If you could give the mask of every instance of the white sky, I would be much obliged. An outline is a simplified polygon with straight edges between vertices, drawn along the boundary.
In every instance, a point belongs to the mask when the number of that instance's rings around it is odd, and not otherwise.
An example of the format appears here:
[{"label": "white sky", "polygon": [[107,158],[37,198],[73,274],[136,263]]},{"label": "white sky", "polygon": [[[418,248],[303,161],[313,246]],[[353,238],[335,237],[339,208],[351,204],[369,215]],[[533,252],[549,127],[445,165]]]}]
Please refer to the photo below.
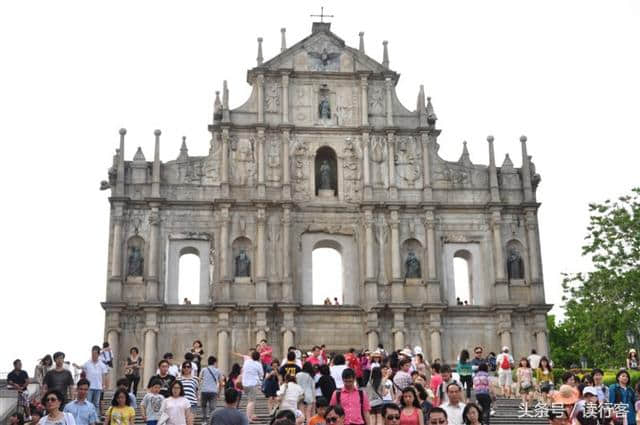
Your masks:
[{"label": "white sky", "polygon": [[[0,371],[10,370],[12,359],[21,356],[31,374],[36,357],[61,349],[76,363],[88,359],[90,346],[103,340],[103,312],[99,304],[105,297],[109,194],[98,190],[100,180],[105,180],[118,140],[118,128],[128,128],[126,154],[129,160],[140,145],[149,160],[153,155],[153,130],[162,129],[162,161],[176,159],[182,135],[186,135],[190,155],[206,155],[215,90],[221,90],[223,78],[229,81],[231,107],[237,107],[250,96],[245,72],[256,64],[257,36],[263,36],[265,61],[280,52],[280,27],[286,27],[289,46],[311,33],[311,14],[319,12],[320,2],[107,1],[9,1],[0,3],[0,125],[4,163],[0,170],[3,200],[2,287]],[[364,31],[367,54],[381,61],[383,40],[388,39],[391,68],[403,74],[397,88],[402,103],[414,110],[419,85],[423,83],[439,118],[441,156],[456,161],[466,139],[474,163],[488,163],[486,135],[494,134],[498,166],[507,151],[520,167],[519,135],[528,135],[528,148],[543,179],[538,190],[540,228],[547,302],[560,304],[560,272],[584,270],[590,264],[579,258],[588,218],[587,203],[623,194],[639,183],[638,100],[640,96],[640,4],[633,0],[586,1],[467,1],[378,2],[374,1],[324,2],[327,12],[335,15],[331,29],[351,46],[358,47],[358,31]]]}]

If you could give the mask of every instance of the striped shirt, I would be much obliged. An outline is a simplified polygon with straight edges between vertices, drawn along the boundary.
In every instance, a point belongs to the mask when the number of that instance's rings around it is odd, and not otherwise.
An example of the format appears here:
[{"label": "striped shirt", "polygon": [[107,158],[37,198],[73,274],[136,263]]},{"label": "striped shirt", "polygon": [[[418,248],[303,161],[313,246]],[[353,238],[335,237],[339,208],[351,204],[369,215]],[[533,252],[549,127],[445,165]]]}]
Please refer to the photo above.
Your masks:
[{"label": "striped shirt", "polygon": [[193,406],[197,406],[198,402],[198,397],[197,397],[199,386],[199,382],[197,378],[193,377],[186,377],[180,376],[176,379],[183,384],[184,390],[184,396],[189,402]]}]

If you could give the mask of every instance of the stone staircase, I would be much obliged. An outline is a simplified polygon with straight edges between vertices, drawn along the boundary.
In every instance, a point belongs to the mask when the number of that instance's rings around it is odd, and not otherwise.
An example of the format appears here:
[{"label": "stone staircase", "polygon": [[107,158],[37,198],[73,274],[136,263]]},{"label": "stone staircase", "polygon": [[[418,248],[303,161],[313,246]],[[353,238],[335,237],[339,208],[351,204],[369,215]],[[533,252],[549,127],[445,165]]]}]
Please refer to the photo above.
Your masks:
[{"label": "stone staircase", "polygon": [[[548,418],[524,417],[518,417],[524,413],[520,408],[521,399],[512,399],[498,398],[493,407],[495,411],[495,415],[491,417],[491,425],[543,425],[548,424]],[[255,413],[258,418],[256,425],[268,425],[269,421],[267,399],[258,395],[255,408]],[[139,406],[145,392],[138,392],[138,407],[136,410],[136,425],[144,425]],[[103,404],[103,415],[113,396],[114,391],[110,390],[105,393]],[[195,415],[194,420],[194,425],[207,425],[203,423],[200,409]],[[240,408],[243,412],[246,408],[246,396],[241,401]],[[217,404],[218,408],[224,406],[224,400],[219,398]],[[533,408],[529,407],[531,415],[533,413]],[[475,400],[474,396],[471,400]]]}]

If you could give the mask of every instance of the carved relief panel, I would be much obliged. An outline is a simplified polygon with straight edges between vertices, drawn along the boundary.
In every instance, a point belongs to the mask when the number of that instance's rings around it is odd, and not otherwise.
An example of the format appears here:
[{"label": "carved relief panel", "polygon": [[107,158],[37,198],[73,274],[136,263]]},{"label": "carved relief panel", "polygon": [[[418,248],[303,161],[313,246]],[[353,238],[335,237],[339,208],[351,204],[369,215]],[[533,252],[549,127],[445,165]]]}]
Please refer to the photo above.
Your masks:
[{"label": "carved relief panel", "polygon": [[362,155],[360,147],[360,140],[349,137],[345,139],[345,145],[343,149],[343,175],[344,199],[348,201],[357,201],[361,199],[361,161]]},{"label": "carved relief panel", "polygon": [[279,136],[274,134],[268,137],[266,142],[267,160],[266,158],[267,168],[267,181],[270,186],[277,186],[281,179],[280,169],[281,165],[280,144],[280,140]]},{"label": "carved relief panel", "polygon": [[294,199],[305,200],[310,197],[309,181],[310,173],[310,163],[308,147],[298,138],[292,138],[290,142],[291,174],[292,187]]},{"label": "carved relief panel", "polygon": [[413,188],[417,186],[422,174],[422,150],[418,139],[412,136],[401,136],[396,139],[396,145],[394,162],[396,167],[397,182],[396,183],[399,188]]},{"label": "carved relief panel", "polygon": [[236,185],[249,186],[253,186],[255,181],[256,165],[256,142],[253,137],[241,136],[231,136],[231,141],[230,146],[233,165],[231,169],[233,176],[233,183]]},{"label": "carved relief panel", "polygon": [[369,158],[372,163],[372,180],[374,187],[384,187],[388,186],[388,177],[387,156],[388,152],[387,147],[386,137],[379,135],[375,135],[370,138]]}]

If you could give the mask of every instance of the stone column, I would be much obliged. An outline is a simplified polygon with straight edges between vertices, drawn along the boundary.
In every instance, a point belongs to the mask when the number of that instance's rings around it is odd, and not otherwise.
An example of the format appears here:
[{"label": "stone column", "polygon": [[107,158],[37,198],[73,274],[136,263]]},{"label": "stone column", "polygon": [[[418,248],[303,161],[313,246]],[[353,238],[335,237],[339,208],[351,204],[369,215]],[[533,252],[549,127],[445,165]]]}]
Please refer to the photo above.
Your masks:
[{"label": "stone column", "polygon": [[155,373],[157,360],[157,329],[153,328],[147,328],[144,334],[144,353],[143,358],[144,362],[143,373],[143,381],[146,385]]},{"label": "stone column", "polygon": [[368,342],[368,349],[372,352],[377,349],[377,347],[379,343],[379,338],[377,330],[373,329],[369,329],[368,332],[367,336]]},{"label": "stone column", "polygon": [[443,361],[442,357],[441,342],[441,328],[435,328],[431,330],[430,338],[431,346],[431,360],[432,362],[436,359]]},{"label": "stone column", "polygon": [[258,198],[264,198],[266,194],[265,179],[265,157],[264,153],[265,137],[265,131],[264,127],[257,127],[257,154],[258,176]]},{"label": "stone column", "polygon": [[221,189],[223,196],[228,196],[229,192],[229,127],[223,127],[222,132],[222,141],[221,164],[221,174],[220,178],[221,184]]},{"label": "stone column", "polygon": [[369,126],[368,117],[368,88],[367,90],[368,84],[368,74],[361,74],[360,78],[361,96],[361,109],[362,115],[361,126]]},{"label": "stone column", "polygon": [[283,332],[283,352],[282,350],[283,356],[281,357],[286,359],[286,355],[288,350],[288,347],[294,346],[294,335],[293,331],[289,329],[285,329]]},{"label": "stone column", "polygon": [[259,205],[256,214],[256,225],[257,229],[256,240],[257,249],[256,256],[256,302],[267,302],[267,287],[265,249],[265,231],[266,213],[264,205]]},{"label": "stone column", "polygon": [[432,187],[430,167],[431,163],[431,159],[430,138],[428,132],[421,132],[421,139],[423,158],[423,179],[424,183],[423,192],[423,201],[427,202],[432,201]]},{"label": "stone column", "polygon": [[255,308],[256,320],[256,344],[258,344],[263,340],[267,340],[267,334],[268,330],[267,323],[267,308],[257,307]]},{"label": "stone column", "polygon": [[281,329],[283,337],[283,354],[281,358],[287,359],[286,358],[288,347],[295,345],[294,338],[296,329],[295,326],[295,321],[294,317],[295,309],[294,307],[282,307],[283,315],[283,325]]},{"label": "stone column", "polygon": [[264,123],[264,75],[259,73],[256,77],[257,91],[257,123]]},{"label": "stone column", "polygon": [[435,213],[433,207],[427,207],[425,210],[425,221],[424,219],[427,250],[427,303],[441,303],[441,298],[440,287],[437,275],[436,249],[435,236]]},{"label": "stone column", "polygon": [[122,236],[123,210],[122,206],[116,204],[114,214],[112,218],[113,226],[113,234],[111,252],[111,274],[109,280],[107,295],[107,301],[113,302],[122,300],[122,280],[123,276],[122,269]]},{"label": "stone column", "polygon": [[375,273],[374,252],[374,238],[373,231],[374,221],[372,208],[367,208],[365,211],[364,223],[365,229],[365,293],[366,305],[371,306],[376,305],[378,301],[377,292],[377,285]]},{"label": "stone column", "polygon": [[370,200],[373,198],[371,182],[371,175],[369,157],[369,144],[370,140],[368,131],[364,131],[362,135],[363,157],[363,163],[362,167],[363,173],[364,195],[364,200]]},{"label": "stone column", "polygon": [[110,346],[114,357],[114,367],[110,369],[109,375],[109,379],[110,387],[115,388],[118,377],[118,370],[119,342],[119,338],[120,330],[116,328],[112,328],[107,331],[107,335],[106,339]]},{"label": "stone column", "polygon": [[389,194],[391,199],[397,199],[397,190],[395,174],[395,148],[394,133],[391,131],[387,132],[388,156],[388,162],[389,184]]},{"label": "stone column", "polygon": [[510,312],[506,311],[498,312],[499,315],[498,332],[500,336],[501,346],[507,346],[511,351],[511,353],[515,353],[515,349],[512,345],[511,331],[512,325],[511,321]]},{"label": "stone column", "polygon": [[282,256],[283,271],[282,275],[283,277],[282,298],[286,301],[293,301],[293,293],[290,260],[290,237],[291,215],[291,205],[283,205],[282,224],[282,228],[283,258]]},{"label": "stone column", "polygon": [[394,309],[393,312],[394,315],[393,328],[392,330],[394,338],[394,350],[403,349],[405,344],[405,333],[404,335],[405,327],[405,323],[404,316],[405,312],[404,309]]},{"label": "stone column", "polygon": [[392,87],[393,83],[391,77],[385,77],[386,99],[386,124],[389,128],[393,126],[393,115],[392,92]]},{"label": "stone column", "polygon": [[501,345],[503,346],[507,346],[513,352],[512,342],[511,335],[511,331],[507,329],[503,329],[500,331],[500,335]]},{"label": "stone column", "polygon": [[537,228],[537,222],[535,214],[535,210],[526,210],[525,221],[527,232],[527,237],[530,265],[530,273],[532,282],[540,282],[540,271],[538,259]]},{"label": "stone column", "polygon": [[526,144],[527,138],[523,135],[520,139],[521,143],[522,157],[522,166],[521,170],[523,191],[524,193],[524,202],[534,202],[529,160]]},{"label": "stone column", "polygon": [[146,280],[146,301],[151,302],[156,302],[160,301],[159,292],[158,263],[160,239],[160,227],[159,204],[155,203],[151,203],[151,212],[149,216],[150,232],[149,259],[148,276]]},{"label": "stone column", "polygon": [[230,361],[230,310],[226,309],[219,309],[218,314],[218,368],[222,371],[229,371],[231,366]]},{"label": "stone column", "polygon": [[230,222],[229,209],[228,203],[221,207],[220,214],[220,275],[222,283],[222,291],[221,298],[225,301],[229,301],[231,297],[231,289],[230,285],[231,281],[231,274],[229,266],[231,261],[229,253],[229,226]]},{"label": "stone column", "polygon": [[539,329],[535,331],[536,341],[536,345],[537,353],[542,356],[548,356],[549,353],[548,349],[548,345],[547,334],[546,329]]},{"label": "stone column", "polygon": [[281,139],[282,137],[282,156],[283,178],[282,195],[284,199],[291,199],[290,173],[289,154],[290,137],[290,133],[288,129],[283,129]]},{"label": "stone column", "polygon": [[499,208],[493,208],[490,221],[493,237],[493,243],[494,265],[496,281],[495,282],[496,298],[499,303],[506,303],[509,299],[509,292],[508,283],[505,277],[505,267],[504,263],[501,230],[501,214]]},{"label": "stone column", "polygon": [[391,228],[391,250],[392,282],[392,303],[399,303],[404,302],[404,296],[401,264],[399,236],[399,224],[398,211],[393,209],[390,213],[390,219],[389,223]]},{"label": "stone column", "polygon": [[288,103],[289,95],[289,76],[288,72],[281,71],[282,79],[282,99],[281,103],[282,111],[282,124],[288,124],[289,122],[288,112],[289,107]]}]

